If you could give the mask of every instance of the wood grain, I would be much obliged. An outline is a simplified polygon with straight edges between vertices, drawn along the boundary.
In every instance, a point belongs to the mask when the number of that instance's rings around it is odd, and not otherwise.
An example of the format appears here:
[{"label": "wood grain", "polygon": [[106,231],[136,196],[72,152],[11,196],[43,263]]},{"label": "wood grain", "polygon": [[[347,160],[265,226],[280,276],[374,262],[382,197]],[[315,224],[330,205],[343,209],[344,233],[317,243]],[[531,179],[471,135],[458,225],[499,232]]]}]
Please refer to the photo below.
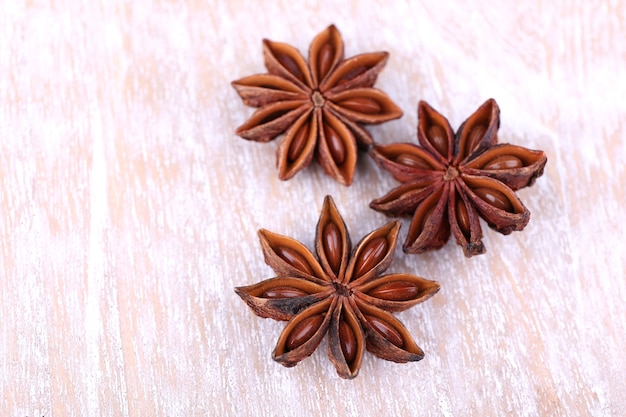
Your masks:
[{"label": "wood grain", "polygon": [[[0,15],[0,415],[12,416],[401,415],[440,416],[619,416],[626,407],[626,338],[625,225],[619,216],[626,203],[626,81],[626,8],[620,1],[475,2],[470,9],[462,2],[323,1],[306,3],[225,1],[41,1],[2,3]],[[405,112],[404,118],[369,129],[380,143],[415,141],[417,100],[426,99],[458,126],[483,100],[494,96],[502,109],[501,141],[546,151],[549,161],[542,179],[518,193],[533,215],[525,232],[504,236],[485,229],[486,254],[467,260],[452,242],[437,252],[416,256],[397,251],[390,272],[409,272],[441,282],[442,291],[424,304],[398,315],[427,354],[423,361],[402,366],[366,355],[359,378],[348,382],[338,378],[323,346],[295,368],[286,369],[269,358],[283,324],[255,317],[231,289],[273,276],[263,261],[256,233],[259,227],[296,238],[311,247],[323,196],[332,194],[355,240],[388,220],[367,206],[396,183],[363,154],[351,188],[331,182],[315,164],[286,183],[278,180],[275,165],[276,143],[256,144],[237,138],[233,132],[253,111],[242,104],[229,81],[263,71],[262,38],[288,42],[305,52],[313,36],[333,22],[342,31],[348,55],[387,49],[391,56],[377,83]]]}]

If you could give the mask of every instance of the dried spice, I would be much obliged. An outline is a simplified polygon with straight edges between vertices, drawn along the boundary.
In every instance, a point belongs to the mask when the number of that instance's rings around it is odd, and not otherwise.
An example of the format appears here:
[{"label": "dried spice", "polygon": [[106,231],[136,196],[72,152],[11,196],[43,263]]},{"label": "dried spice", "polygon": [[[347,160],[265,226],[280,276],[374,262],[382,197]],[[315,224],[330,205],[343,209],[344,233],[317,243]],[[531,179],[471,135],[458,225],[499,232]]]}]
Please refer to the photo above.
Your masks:
[{"label": "dried spice", "polygon": [[313,353],[324,336],[328,334],[329,356],[342,378],[353,378],[358,374],[365,349],[384,359],[397,362],[418,361],[425,355],[416,344],[405,327],[390,312],[403,311],[429,298],[439,290],[439,284],[416,276],[405,274],[380,275],[390,266],[400,225],[400,221],[393,221],[365,236],[353,250],[346,226],[331,198],[327,196],[318,222],[315,243],[317,256],[296,240],[264,230],[258,231],[266,262],[278,276],[253,285],[236,288],[236,292],[253,310],[258,316],[288,321],[273,352],[273,359],[286,366],[293,366]]},{"label": "dried spice", "polygon": [[421,146],[405,143],[372,147],[370,154],[380,166],[391,173],[395,179],[403,183],[383,197],[373,201],[369,207],[391,216],[412,215],[412,220],[403,248],[406,253],[418,253],[442,247],[448,241],[451,231],[467,258],[485,252],[479,218],[483,218],[491,228],[505,235],[523,229],[529,221],[530,213],[514,192],[519,189],[533,184],[536,178],[542,175],[547,159],[544,152],[507,144],[497,144],[497,131],[499,127],[499,107],[494,100],[490,99],[465,121],[454,134],[447,119],[423,101],[418,104],[418,141]]},{"label": "dried spice", "polygon": [[385,52],[367,53],[344,59],[344,47],[342,37],[333,24],[315,37],[310,47],[308,62],[293,46],[264,39],[263,46],[265,63],[268,73],[249,76],[231,83],[247,105],[260,108],[235,132],[242,138],[259,142],[267,142],[285,132],[277,151],[277,162],[280,179],[287,180],[310,164],[314,155],[326,173],[344,185],[352,184],[359,146],[367,148],[374,142],[362,124],[377,124],[401,117],[402,112],[384,92],[372,88],[389,55]]}]

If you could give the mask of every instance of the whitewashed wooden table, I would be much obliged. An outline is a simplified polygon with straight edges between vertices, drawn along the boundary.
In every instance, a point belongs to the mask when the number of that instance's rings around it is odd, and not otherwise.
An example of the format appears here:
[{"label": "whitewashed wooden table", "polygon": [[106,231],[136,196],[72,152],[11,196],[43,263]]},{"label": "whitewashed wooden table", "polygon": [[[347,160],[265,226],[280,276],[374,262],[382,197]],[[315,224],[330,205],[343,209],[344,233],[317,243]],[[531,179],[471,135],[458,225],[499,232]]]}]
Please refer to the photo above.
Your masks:
[{"label": "whitewashed wooden table", "polygon": [[[44,1],[2,3],[0,16],[0,416],[183,416],[224,415],[620,416],[626,408],[626,301],[624,227],[626,168],[626,5],[621,1],[490,2],[412,2],[352,1],[315,3],[219,1]],[[501,141],[546,151],[549,160],[545,173],[534,186],[518,193],[533,214],[526,231],[503,237],[485,227],[486,254],[468,260],[453,242],[436,252],[413,257],[398,250],[390,271],[414,273],[440,282],[443,290],[429,301],[398,315],[427,354],[423,361],[402,366],[367,355],[356,380],[342,381],[327,358],[325,345],[295,368],[286,369],[269,357],[284,324],[255,317],[233,291],[234,286],[254,283],[274,275],[263,260],[255,231],[262,227],[311,244],[324,195],[332,194],[355,240],[388,220],[367,205],[397,183],[362,153],[352,187],[335,184],[315,164],[288,182],[279,181],[274,163],[276,143],[255,145],[232,134],[253,111],[242,104],[229,81],[263,71],[261,38],[285,41],[305,52],[313,36],[333,22],[343,33],[347,55],[387,49],[391,56],[377,83],[405,112],[401,119],[369,129],[379,142],[415,141],[417,100],[427,99],[457,127],[483,100],[494,96],[502,109]]]}]

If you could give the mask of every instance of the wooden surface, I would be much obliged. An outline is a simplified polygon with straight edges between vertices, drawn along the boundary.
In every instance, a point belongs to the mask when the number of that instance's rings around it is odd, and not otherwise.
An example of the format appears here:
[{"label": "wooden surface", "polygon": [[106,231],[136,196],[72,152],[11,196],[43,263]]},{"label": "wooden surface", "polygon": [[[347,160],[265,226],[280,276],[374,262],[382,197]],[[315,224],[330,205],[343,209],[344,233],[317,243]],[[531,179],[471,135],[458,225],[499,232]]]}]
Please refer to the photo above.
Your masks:
[{"label": "wooden surface", "polygon": [[[625,252],[626,116],[626,5],[621,1],[478,1],[470,8],[463,2],[397,2],[369,1],[311,2],[290,6],[291,2],[194,1],[44,1],[2,2],[0,21],[0,416],[306,416],[409,415],[432,416],[619,416],[626,407]],[[311,246],[324,195],[332,194],[355,241],[388,220],[367,205],[397,183],[362,153],[353,186],[347,188],[331,181],[315,164],[288,182],[278,180],[275,165],[276,142],[255,145],[232,134],[251,113],[228,83],[237,78],[264,71],[260,39],[285,40],[305,52],[314,35],[334,22],[344,36],[347,56],[386,49],[391,56],[377,83],[405,112],[401,119],[369,129],[379,142],[415,141],[417,100],[426,99],[457,126],[487,98],[494,97],[502,109],[501,141],[546,151],[549,160],[545,173],[534,186],[518,193],[533,215],[525,232],[502,236],[485,227],[486,254],[468,260],[452,242],[437,252],[416,256],[398,251],[389,272],[408,272],[439,281],[443,290],[429,301],[398,315],[427,354],[423,361],[399,366],[367,354],[357,380],[341,381],[328,359],[325,345],[295,368],[286,369],[269,358],[283,324],[254,316],[233,291],[234,286],[254,283],[274,275],[263,261],[256,233],[259,227],[294,237]]]}]

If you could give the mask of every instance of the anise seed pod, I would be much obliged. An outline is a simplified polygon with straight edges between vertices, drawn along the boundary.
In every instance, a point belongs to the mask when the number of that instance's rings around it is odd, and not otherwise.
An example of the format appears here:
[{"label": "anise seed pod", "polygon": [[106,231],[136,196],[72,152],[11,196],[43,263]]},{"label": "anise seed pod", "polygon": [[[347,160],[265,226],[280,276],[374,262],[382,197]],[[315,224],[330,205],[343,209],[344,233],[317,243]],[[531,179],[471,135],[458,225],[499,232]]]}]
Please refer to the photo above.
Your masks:
[{"label": "anise seed pod", "polygon": [[318,222],[315,242],[316,256],[299,241],[263,230],[259,232],[266,263],[272,267],[279,276],[248,286],[235,288],[236,293],[251,307],[255,314],[280,320],[289,320],[279,338],[273,353],[273,359],[286,366],[293,366],[314,352],[325,334],[329,335],[328,354],[341,378],[354,378],[359,373],[365,349],[382,358],[397,362],[418,361],[425,355],[415,343],[407,330],[391,313],[405,310],[429,298],[439,290],[439,283],[407,274],[381,275],[391,263],[400,225],[398,221],[391,222],[367,235],[353,248],[346,226],[331,198],[327,196]]},{"label": "anise seed pod", "polygon": [[259,108],[235,133],[243,138],[259,142],[267,142],[284,133],[283,138],[277,150],[277,163],[280,179],[287,180],[309,165],[315,156],[325,173],[346,186],[352,183],[357,161],[358,147],[369,148],[373,142],[371,135],[362,127],[366,124],[379,124],[402,116],[402,111],[385,93],[373,87],[379,73],[386,63],[388,56],[386,52],[367,53],[344,59],[343,41],[336,26],[332,25],[315,37],[309,49],[308,61],[294,48],[286,44],[267,40],[263,41],[265,63],[268,73],[250,76],[231,82],[245,104]]},{"label": "anise seed pod", "polygon": [[479,217],[485,219],[490,227],[503,234],[523,230],[530,218],[530,213],[514,192],[520,188],[532,185],[537,178],[542,175],[547,159],[543,152],[508,144],[497,144],[497,132],[500,123],[498,106],[494,99],[489,99],[465,121],[455,135],[448,120],[423,101],[418,106],[419,119],[417,133],[419,146],[407,143],[374,146],[369,152],[379,166],[391,173],[394,178],[403,183],[386,195],[371,202],[370,207],[391,216],[411,215],[412,219],[403,248],[406,253],[419,253],[440,248],[448,241],[451,232],[467,257],[485,253]]}]

